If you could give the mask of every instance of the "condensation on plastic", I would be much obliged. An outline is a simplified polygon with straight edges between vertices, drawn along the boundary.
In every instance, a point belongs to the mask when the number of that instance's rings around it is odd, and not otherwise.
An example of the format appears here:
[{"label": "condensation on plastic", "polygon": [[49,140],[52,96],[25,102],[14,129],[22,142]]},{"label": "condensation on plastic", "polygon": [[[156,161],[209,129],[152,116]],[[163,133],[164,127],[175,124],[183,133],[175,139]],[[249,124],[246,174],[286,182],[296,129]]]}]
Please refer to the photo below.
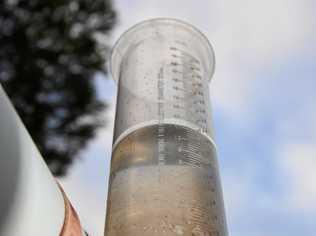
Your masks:
[{"label": "condensation on plastic", "polygon": [[118,85],[116,112],[107,211],[105,235],[109,236],[120,235],[196,235],[227,236],[227,231],[222,194],[211,121],[211,109],[208,83],[213,74],[215,62],[213,50],[206,37],[195,28],[181,21],[172,19],[153,19],[134,26],[123,35],[116,44],[112,53],[111,64],[112,74]]}]

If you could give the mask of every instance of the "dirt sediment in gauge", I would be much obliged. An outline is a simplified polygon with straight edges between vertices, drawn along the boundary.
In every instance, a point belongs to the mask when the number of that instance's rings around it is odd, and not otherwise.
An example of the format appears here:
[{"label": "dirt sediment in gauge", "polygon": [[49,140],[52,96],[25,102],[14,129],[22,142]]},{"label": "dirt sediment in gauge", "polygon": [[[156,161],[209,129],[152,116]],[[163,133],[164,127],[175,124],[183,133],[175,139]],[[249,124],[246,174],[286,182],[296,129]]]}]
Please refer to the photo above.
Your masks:
[{"label": "dirt sediment in gauge", "polygon": [[135,235],[139,236],[162,235],[227,236],[223,204],[215,151],[213,144],[207,137],[197,132],[182,126],[164,124],[145,127],[133,132],[124,138],[114,149],[112,159],[107,211],[107,219],[105,235],[110,236],[116,236]]}]

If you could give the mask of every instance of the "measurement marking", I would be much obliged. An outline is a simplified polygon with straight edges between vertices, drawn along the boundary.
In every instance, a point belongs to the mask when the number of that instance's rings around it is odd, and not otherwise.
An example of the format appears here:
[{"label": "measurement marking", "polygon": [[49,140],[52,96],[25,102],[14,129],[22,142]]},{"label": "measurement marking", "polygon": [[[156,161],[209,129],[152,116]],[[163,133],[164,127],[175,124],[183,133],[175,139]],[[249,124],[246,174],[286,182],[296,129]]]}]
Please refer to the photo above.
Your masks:
[{"label": "measurement marking", "polygon": [[179,58],[183,60],[185,63],[185,64],[193,66],[197,65],[195,64],[199,65],[201,64],[200,61],[194,58],[189,58],[186,56],[182,55],[172,54],[171,56],[175,58]]},{"label": "measurement marking", "polygon": [[186,153],[191,156],[187,156],[192,160],[198,160],[196,161],[200,162],[202,157],[201,156],[201,155],[197,153],[193,150],[189,150],[185,149],[182,151]]},{"label": "measurement marking", "polygon": [[192,76],[192,78],[196,78],[200,80],[202,80],[202,76],[196,73],[195,72]]},{"label": "measurement marking", "polygon": [[192,94],[196,95],[203,96],[203,92],[199,91],[196,91]]},{"label": "measurement marking", "polygon": [[187,57],[191,59],[191,60],[196,62],[199,63],[199,60],[190,54],[183,50],[176,47],[170,47],[169,49],[173,51],[177,51],[181,52],[182,55]]},{"label": "measurement marking", "polygon": [[158,91],[158,136],[158,161],[159,165],[165,165],[165,145],[166,147],[165,138],[165,127],[163,126],[164,114],[164,85],[163,68],[160,68],[158,75],[158,85],[157,83]]},{"label": "measurement marking", "polygon": [[172,97],[176,100],[179,100],[184,101],[185,98],[184,97],[180,97],[180,96],[175,95]]},{"label": "measurement marking", "polygon": [[165,133],[164,127],[163,126],[159,126],[161,127],[158,127],[158,161],[160,165],[164,165],[165,163],[165,146],[166,146],[164,133]]},{"label": "measurement marking", "polygon": [[206,123],[206,120],[204,119],[200,119],[196,120],[197,122]]},{"label": "measurement marking", "polygon": [[180,71],[176,69],[173,69],[172,72],[175,73],[183,74],[183,71]]},{"label": "measurement marking", "polygon": [[195,63],[200,65],[200,61],[198,59],[194,58],[192,58],[191,61]]},{"label": "measurement marking", "polygon": [[177,62],[171,62],[170,65],[174,66],[181,65],[183,65]]},{"label": "measurement marking", "polygon": [[178,86],[173,86],[173,89],[185,92],[185,93],[189,92],[189,91],[183,88],[177,87]]},{"label": "measurement marking", "polygon": [[182,55],[187,57],[191,59],[191,60],[198,61],[198,59],[197,59],[193,56],[185,51],[180,49],[177,50],[180,51]]},{"label": "measurement marking", "polygon": [[203,105],[205,105],[205,101],[204,100],[200,100],[198,101],[193,101],[193,104],[198,105],[198,104]]},{"label": "measurement marking", "polygon": [[175,104],[174,103],[173,108],[178,109],[186,109],[184,107],[179,105],[180,104]]},{"label": "measurement marking", "polygon": [[183,81],[177,78],[173,78],[172,80],[175,82],[181,82]]},{"label": "measurement marking", "polygon": [[205,114],[207,112],[203,109],[196,109],[195,111],[196,113],[200,113]]},{"label": "measurement marking", "polygon": [[192,83],[192,86],[194,86],[202,88],[202,84],[198,82],[199,83]]},{"label": "measurement marking", "polygon": [[187,143],[187,147],[192,149],[193,151],[193,149],[198,151],[196,152],[200,154],[201,154],[200,149],[201,149],[201,145],[192,143],[189,143],[188,145]]},{"label": "measurement marking", "polygon": [[199,67],[195,67],[191,66],[190,69],[193,70],[197,71],[201,71]]}]

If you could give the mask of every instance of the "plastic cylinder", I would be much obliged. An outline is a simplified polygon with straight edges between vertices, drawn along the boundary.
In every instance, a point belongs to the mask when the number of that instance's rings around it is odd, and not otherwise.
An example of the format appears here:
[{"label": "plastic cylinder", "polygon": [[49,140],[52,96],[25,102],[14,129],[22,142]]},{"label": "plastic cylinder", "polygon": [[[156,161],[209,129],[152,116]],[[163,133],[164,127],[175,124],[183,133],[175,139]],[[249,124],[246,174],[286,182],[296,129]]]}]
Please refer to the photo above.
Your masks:
[{"label": "plastic cylinder", "polygon": [[227,231],[221,187],[212,128],[209,89],[208,84],[213,74],[215,62],[213,49],[205,36],[191,25],[175,19],[153,19],[136,25],[123,34],[114,47],[111,59],[111,67],[112,75],[118,86],[112,157],[110,174],[105,235],[110,236],[141,235],[194,235],[227,236]]}]

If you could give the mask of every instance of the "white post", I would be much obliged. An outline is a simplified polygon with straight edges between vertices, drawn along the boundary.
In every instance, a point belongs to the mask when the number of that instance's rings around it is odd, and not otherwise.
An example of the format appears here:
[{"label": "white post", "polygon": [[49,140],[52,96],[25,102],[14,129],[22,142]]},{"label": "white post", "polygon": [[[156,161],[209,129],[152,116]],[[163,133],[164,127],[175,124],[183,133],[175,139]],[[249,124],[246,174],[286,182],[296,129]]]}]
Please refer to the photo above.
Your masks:
[{"label": "white post", "polygon": [[70,208],[68,203],[57,183],[47,167],[31,138],[0,85],[0,235],[7,236],[35,236],[40,235],[51,236],[66,235],[65,223],[72,213],[68,213]]}]

